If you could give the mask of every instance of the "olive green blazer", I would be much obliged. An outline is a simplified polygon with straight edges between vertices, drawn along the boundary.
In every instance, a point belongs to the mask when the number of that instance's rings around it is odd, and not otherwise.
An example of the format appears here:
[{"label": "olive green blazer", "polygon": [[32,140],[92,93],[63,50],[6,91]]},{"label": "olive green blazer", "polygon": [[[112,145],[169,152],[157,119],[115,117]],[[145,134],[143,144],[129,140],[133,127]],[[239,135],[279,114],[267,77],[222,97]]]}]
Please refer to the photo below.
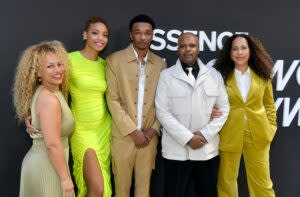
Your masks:
[{"label": "olive green blazer", "polygon": [[224,151],[237,152],[242,152],[244,124],[244,120],[248,121],[249,128],[252,135],[255,146],[259,148],[264,146],[270,144],[275,134],[277,128],[276,117],[276,109],[273,96],[273,93],[271,80],[265,80],[260,77],[252,70],[250,70],[251,84],[247,97],[246,102],[244,102],[238,88],[234,73],[229,78],[227,81],[226,86],[230,104],[230,110],[228,118],[220,133],[220,150]]}]

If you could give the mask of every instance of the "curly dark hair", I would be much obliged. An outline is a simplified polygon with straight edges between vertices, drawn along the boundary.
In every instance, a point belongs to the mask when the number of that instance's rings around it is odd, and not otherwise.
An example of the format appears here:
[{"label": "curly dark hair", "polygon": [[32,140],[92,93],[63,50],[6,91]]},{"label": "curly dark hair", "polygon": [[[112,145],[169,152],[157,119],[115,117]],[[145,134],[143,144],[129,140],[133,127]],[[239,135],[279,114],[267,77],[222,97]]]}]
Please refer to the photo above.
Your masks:
[{"label": "curly dark hair", "polygon": [[235,67],[234,63],[231,58],[231,54],[232,44],[233,40],[234,40],[239,37],[245,38],[248,44],[250,51],[250,55],[248,63],[249,66],[257,75],[266,80],[271,79],[272,75],[272,72],[273,62],[269,54],[268,54],[260,41],[252,35],[240,34],[235,34],[227,39],[218,55],[215,63],[213,67],[221,73],[225,82],[227,81],[230,76],[233,72]]}]

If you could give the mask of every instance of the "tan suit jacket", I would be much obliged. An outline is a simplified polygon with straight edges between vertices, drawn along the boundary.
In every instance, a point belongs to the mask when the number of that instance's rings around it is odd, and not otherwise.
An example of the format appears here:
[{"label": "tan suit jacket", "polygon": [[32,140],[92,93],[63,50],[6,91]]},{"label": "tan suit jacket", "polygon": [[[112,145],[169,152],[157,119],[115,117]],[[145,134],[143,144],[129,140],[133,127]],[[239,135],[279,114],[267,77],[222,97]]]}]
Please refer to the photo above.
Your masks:
[{"label": "tan suit jacket", "polygon": [[[117,137],[124,137],[137,129],[137,113],[138,91],[138,87],[140,71],[140,66],[134,53],[132,43],[125,49],[114,53],[108,56],[106,60],[106,74],[108,89],[106,94],[108,106],[111,113],[113,121],[112,128],[112,136]],[[146,65],[146,75],[143,110],[142,129],[154,128],[159,132],[160,125],[156,117],[155,106],[154,102],[156,89],[160,72],[166,67],[166,63],[158,56],[153,53],[149,49]]]},{"label": "tan suit jacket", "polygon": [[237,152],[242,151],[243,139],[244,123],[243,119],[247,120],[254,143],[258,148],[270,144],[275,134],[277,128],[276,119],[276,110],[274,102],[271,80],[264,80],[256,74],[250,69],[251,83],[246,102],[244,102],[241,95],[239,90],[237,84],[234,74],[233,73],[227,82],[226,87],[229,98],[230,106],[230,110],[228,118],[225,124],[220,132],[220,150],[224,151]]}]

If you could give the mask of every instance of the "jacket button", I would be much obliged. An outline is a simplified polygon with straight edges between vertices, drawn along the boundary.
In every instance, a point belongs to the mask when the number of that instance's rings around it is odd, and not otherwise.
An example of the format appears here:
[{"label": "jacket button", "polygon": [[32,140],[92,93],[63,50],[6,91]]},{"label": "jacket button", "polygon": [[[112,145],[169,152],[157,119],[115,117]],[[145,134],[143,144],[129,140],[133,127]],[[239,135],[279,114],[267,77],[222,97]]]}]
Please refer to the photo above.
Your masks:
[{"label": "jacket button", "polygon": [[137,91],[138,91],[138,88],[134,89]]},{"label": "jacket button", "polygon": [[137,102],[134,102],[134,104],[137,104]]},{"label": "jacket button", "polygon": [[138,75],[135,76],[138,77]]},{"label": "jacket button", "polygon": [[144,105],[146,105],[146,102],[144,102]]},{"label": "jacket button", "polygon": [[145,115],[143,115],[143,118],[145,118]]}]

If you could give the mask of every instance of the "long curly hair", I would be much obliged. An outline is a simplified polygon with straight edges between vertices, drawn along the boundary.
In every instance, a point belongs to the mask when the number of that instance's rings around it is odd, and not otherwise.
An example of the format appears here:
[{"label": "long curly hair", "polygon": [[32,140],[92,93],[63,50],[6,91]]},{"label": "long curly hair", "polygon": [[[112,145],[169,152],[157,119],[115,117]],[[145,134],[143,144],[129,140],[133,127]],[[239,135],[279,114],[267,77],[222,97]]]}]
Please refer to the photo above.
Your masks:
[{"label": "long curly hair", "polygon": [[16,117],[19,121],[19,122],[23,121],[26,116],[30,114],[31,103],[33,95],[40,83],[38,79],[38,72],[42,67],[44,63],[45,55],[48,53],[52,53],[58,56],[61,62],[64,66],[64,76],[59,88],[63,95],[67,98],[68,90],[68,83],[70,61],[69,60],[68,55],[62,43],[58,41],[54,40],[55,41],[45,41],[35,45],[28,47],[23,53],[18,63],[16,70],[15,79],[13,89],[13,95],[14,105],[16,112]]},{"label": "long curly hair", "polygon": [[230,76],[234,71],[235,66],[233,60],[231,59],[231,55],[232,43],[236,38],[240,37],[245,38],[248,44],[250,51],[250,56],[248,62],[249,67],[254,71],[257,75],[266,80],[271,79],[272,75],[272,72],[273,62],[269,54],[268,54],[260,41],[252,35],[240,34],[235,34],[227,39],[217,57],[214,67],[217,70],[221,73],[225,82],[229,79]]}]

